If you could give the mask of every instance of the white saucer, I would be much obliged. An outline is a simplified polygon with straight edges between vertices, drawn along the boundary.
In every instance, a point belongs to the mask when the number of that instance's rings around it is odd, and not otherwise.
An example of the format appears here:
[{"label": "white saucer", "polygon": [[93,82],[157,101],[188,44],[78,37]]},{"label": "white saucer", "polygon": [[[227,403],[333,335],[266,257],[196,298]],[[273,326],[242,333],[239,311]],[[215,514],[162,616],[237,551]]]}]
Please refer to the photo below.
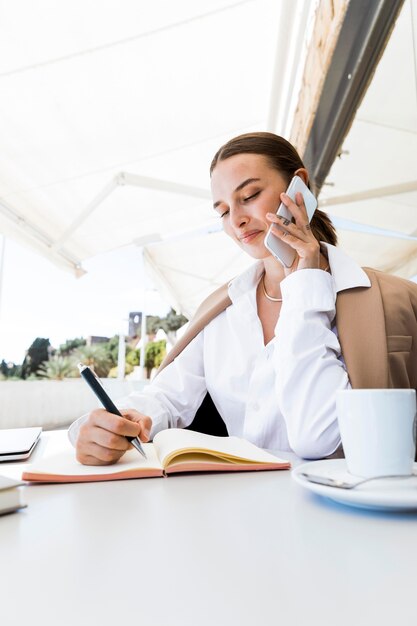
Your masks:
[{"label": "white saucer", "polygon": [[[344,480],[351,482],[355,481],[357,477],[353,477],[347,471],[345,459],[334,459],[309,462],[296,467],[292,472],[292,476],[297,483],[315,493],[343,504],[361,508],[389,511],[396,511],[417,510],[417,476],[406,478],[380,479],[366,483],[350,490],[316,484],[299,475],[303,472]],[[417,472],[417,463],[414,463],[414,472]]]}]

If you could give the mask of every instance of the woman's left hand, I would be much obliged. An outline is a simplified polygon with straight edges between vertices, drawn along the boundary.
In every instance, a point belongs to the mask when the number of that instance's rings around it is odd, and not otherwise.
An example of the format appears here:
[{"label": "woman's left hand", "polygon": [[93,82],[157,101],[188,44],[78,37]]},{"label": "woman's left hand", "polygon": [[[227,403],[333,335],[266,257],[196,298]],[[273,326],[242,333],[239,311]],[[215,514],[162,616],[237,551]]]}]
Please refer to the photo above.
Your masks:
[{"label": "woman's left hand", "polygon": [[289,196],[285,193],[281,193],[280,199],[294,217],[295,224],[283,217],[272,213],[267,213],[266,217],[273,225],[273,233],[296,251],[296,256],[293,265],[289,268],[284,268],[286,275],[294,271],[302,269],[316,269],[320,268],[320,244],[313,234],[309,222],[302,194],[299,191],[296,195],[296,202],[293,202]]}]

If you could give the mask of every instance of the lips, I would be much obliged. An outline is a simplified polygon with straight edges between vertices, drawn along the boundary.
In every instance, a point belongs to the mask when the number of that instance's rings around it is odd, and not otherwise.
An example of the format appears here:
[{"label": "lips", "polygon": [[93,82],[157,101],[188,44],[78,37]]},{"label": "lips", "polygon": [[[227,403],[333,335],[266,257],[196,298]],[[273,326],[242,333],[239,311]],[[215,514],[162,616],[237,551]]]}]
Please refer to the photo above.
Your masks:
[{"label": "lips", "polygon": [[263,231],[259,230],[253,230],[251,231],[245,232],[245,233],[239,236],[239,240],[243,243],[249,243]]}]

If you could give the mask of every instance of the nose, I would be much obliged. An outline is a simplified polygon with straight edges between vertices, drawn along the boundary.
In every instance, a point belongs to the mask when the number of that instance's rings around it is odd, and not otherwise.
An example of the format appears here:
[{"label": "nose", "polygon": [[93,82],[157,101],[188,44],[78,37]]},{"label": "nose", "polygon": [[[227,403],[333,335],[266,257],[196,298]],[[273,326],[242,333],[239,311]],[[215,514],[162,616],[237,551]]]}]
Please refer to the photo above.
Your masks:
[{"label": "nose", "polygon": [[233,204],[230,208],[230,223],[232,227],[236,229],[244,227],[248,223],[249,219],[242,210],[242,206],[233,206]]}]

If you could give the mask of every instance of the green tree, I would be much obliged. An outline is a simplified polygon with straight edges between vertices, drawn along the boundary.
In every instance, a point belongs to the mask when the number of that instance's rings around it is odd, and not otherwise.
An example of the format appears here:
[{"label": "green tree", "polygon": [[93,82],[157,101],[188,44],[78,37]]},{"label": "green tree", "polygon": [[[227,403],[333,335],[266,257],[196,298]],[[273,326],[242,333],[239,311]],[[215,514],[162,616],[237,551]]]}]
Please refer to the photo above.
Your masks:
[{"label": "green tree", "polygon": [[20,375],[20,367],[15,364],[11,362],[7,363],[3,358],[0,364],[0,380],[4,380],[21,376]]},{"label": "green tree", "polygon": [[[108,355],[111,362],[111,367],[117,367],[118,361],[119,339],[119,335],[115,335],[115,336],[111,338],[108,342],[101,344]],[[127,343],[127,339],[125,337],[125,349],[126,361],[130,352],[134,349]],[[130,373],[129,371],[125,373]]]},{"label": "green tree", "polygon": [[166,317],[162,318],[155,316],[147,316],[147,334],[155,334],[160,328],[164,330],[168,337],[171,343],[175,343],[176,335],[176,331],[184,325],[189,320],[181,314],[177,314],[172,307]]},{"label": "green tree", "polygon": [[26,379],[32,374],[36,374],[42,364],[49,359],[49,355],[51,348],[49,339],[45,338],[41,338],[37,337],[29,348],[22,364],[21,374],[21,378]]},{"label": "green tree", "polygon": [[[10,363],[6,363],[7,373],[3,374],[4,378],[9,380],[12,379],[20,379],[21,377],[21,372],[22,366],[20,365],[16,365],[15,363],[9,362]],[[4,360],[1,362],[4,363]]]},{"label": "green tree", "polygon": [[[117,366],[118,359],[119,341],[119,335],[115,335],[107,342],[102,344],[110,359],[113,366]],[[125,344],[126,355],[133,349],[127,342],[125,337]]]},{"label": "green tree", "polygon": [[138,366],[140,362],[140,353],[139,349],[131,349],[127,355],[126,356],[126,362],[132,366]]},{"label": "green tree", "polygon": [[118,356],[119,336],[115,335],[106,343],[102,344],[110,359],[113,366],[117,366]]},{"label": "green tree", "polygon": [[177,314],[174,309],[171,308],[169,312],[166,317],[161,319],[161,327],[167,334],[171,332],[175,332],[185,324],[189,320],[181,314]]},{"label": "green tree", "polygon": [[167,341],[163,340],[155,342],[150,342],[146,344],[145,353],[145,367],[147,372],[147,376],[149,379],[153,368],[158,368],[166,354],[166,342]]},{"label": "green tree", "polygon": [[77,368],[73,358],[66,356],[55,355],[48,361],[43,363],[37,372],[39,377],[51,380],[62,380],[65,378],[77,376]]},{"label": "green tree", "polygon": [[[117,378],[118,376],[118,367],[116,366],[112,368],[111,368],[108,374],[108,378]],[[133,372],[133,366],[126,362],[125,365],[125,376]]]},{"label": "green tree", "polygon": [[22,365],[17,365],[13,364],[13,368],[10,373],[8,379],[20,380],[21,378]]},{"label": "green tree", "polygon": [[[147,342],[145,350],[145,368],[147,373],[147,377],[149,378],[153,369],[159,367],[166,354],[166,340],[154,342]],[[140,365],[140,349],[132,349],[126,356],[125,374],[128,374],[132,372],[134,367]],[[109,377],[117,377],[117,367],[113,367],[109,374]]]},{"label": "green tree", "polygon": [[67,339],[64,343],[59,346],[58,351],[58,355],[63,357],[68,356],[74,351],[78,348],[86,345],[86,339],[82,338]]},{"label": "green tree", "polygon": [[98,377],[107,377],[109,371],[114,365],[108,352],[105,347],[105,344],[96,344],[89,346],[85,345],[77,349],[73,354],[74,359],[76,362],[80,362],[93,368]]},{"label": "green tree", "polygon": [[156,333],[161,326],[161,318],[159,316],[149,315],[146,318],[146,331],[148,335],[150,334],[152,335]]}]

